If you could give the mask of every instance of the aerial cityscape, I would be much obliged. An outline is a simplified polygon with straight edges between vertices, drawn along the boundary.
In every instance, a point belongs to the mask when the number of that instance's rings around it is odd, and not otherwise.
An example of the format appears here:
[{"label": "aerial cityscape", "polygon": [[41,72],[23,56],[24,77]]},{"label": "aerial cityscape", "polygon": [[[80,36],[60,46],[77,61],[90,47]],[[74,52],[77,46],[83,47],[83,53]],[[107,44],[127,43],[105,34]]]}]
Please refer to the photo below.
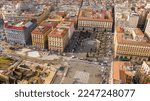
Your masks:
[{"label": "aerial cityscape", "polygon": [[150,0],[1,0],[0,3],[0,84],[150,84]]}]

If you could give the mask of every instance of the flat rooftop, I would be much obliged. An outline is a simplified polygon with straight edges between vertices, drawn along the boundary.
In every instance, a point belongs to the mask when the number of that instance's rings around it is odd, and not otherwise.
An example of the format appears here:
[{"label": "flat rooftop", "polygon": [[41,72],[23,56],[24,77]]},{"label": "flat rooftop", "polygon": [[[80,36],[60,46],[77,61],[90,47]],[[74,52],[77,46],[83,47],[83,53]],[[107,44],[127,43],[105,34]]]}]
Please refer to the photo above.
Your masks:
[{"label": "flat rooftop", "polygon": [[62,21],[63,17],[63,15],[62,14],[58,14],[55,12],[54,12],[50,14],[48,18],[49,21],[54,21],[58,22]]},{"label": "flat rooftop", "polygon": [[70,27],[75,23],[67,21],[63,21],[59,23],[57,27],[65,27],[68,28]]},{"label": "flat rooftop", "polygon": [[34,22],[23,20],[16,20],[14,21],[5,21],[4,26],[5,24],[5,28],[16,29],[20,30],[24,30],[26,28],[30,27],[33,23]]},{"label": "flat rooftop", "polygon": [[113,21],[112,16],[112,12],[110,11],[104,11],[106,10],[98,11],[94,11],[90,8],[85,8],[87,9],[81,9],[80,11],[79,18],[77,19],[82,20],[89,20],[102,21]]},{"label": "flat rooftop", "polygon": [[[150,48],[150,44],[147,37],[144,36],[143,32],[139,29],[135,28],[137,29],[125,31],[124,29],[118,26],[116,28],[117,35],[116,33],[117,40],[119,44],[129,44],[127,45],[131,44],[129,45],[145,46],[149,46]],[[133,30],[136,35],[136,36],[140,36],[139,35],[143,37],[144,38],[136,37],[138,38],[134,38],[133,32]]]},{"label": "flat rooftop", "polygon": [[58,28],[54,29],[54,30],[50,32],[48,36],[55,37],[64,37],[68,31],[68,29],[66,28]]},{"label": "flat rooftop", "polygon": [[54,30],[52,29],[56,27],[58,23],[57,22],[49,21],[49,19],[47,19],[45,20],[38,25],[32,32],[32,34],[36,34],[43,35],[48,31],[51,29]]},{"label": "flat rooftop", "polygon": [[36,27],[32,32],[33,36],[34,34],[39,35],[44,35],[49,29],[49,27],[48,26],[40,25]]},{"label": "flat rooftop", "polygon": [[56,27],[58,23],[53,21],[50,21],[49,18],[45,20],[40,23],[40,25],[51,27]]}]

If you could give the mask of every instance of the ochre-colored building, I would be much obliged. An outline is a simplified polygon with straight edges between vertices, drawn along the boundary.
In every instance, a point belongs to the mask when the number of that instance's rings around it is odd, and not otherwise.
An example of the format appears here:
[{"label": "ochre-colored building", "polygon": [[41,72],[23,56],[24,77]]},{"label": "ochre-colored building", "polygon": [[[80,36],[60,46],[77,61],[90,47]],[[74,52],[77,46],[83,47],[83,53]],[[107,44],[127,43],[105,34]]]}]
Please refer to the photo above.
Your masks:
[{"label": "ochre-colored building", "polygon": [[144,33],[138,28],[133,29],[129,30],[124,30],[124,29],[120,27],[116,27],[115,35],[114,40],[114,47],[115,55],[114,53],[115,58],[118,58],[122,60],[126,60],[130,59],[136,61],[146,61],[150,59],[150,43],[147,37],[145,37]]},{"label": "ochre-colored building", "polygon": [[106,11],[102,10],[104,11],[93,11],[93,9],[89,8],[83,8],[85,9],[81,9],[79,14],[78,21],[78,29],[82,31],[105,31],[103,30],[111,31],[112,29],[113,22],[112,13],[110,10]]},{"label": "ochre-colored building", "polygon": [[37,26],[32,32],[32,45],[37,48],[43,49],[47,49],[48,47],[48,36],[49,32],[53,30],[57,25],[59,23],[48,21],[50,20],[45,20]]},{"label": "ochre-colored building", "polygon": [[69,32],[69,36],[67,37],[71,38],[75,29],[74,28],[74,22],[65,21],[61,21],[57,26],[57,28],[67,28]]},{"label": "ochre-colored building", "polygon": [[57,28],[55,29],[49,33],[48,38],[48,48],[50,51],[63,52],[65,48],[68,43],[69,40],[68,33],[69,35],[68,30],[67,28]]}]

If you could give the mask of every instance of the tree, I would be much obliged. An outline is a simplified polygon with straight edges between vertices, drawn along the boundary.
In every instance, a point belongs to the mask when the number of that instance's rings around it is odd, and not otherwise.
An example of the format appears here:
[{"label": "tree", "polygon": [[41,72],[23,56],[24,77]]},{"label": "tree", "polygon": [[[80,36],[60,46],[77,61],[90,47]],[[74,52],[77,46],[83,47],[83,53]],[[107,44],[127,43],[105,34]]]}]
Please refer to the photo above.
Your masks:
[{"label": "tree", "polygon": [[126,55],[124,58],[124,61],[128,61],[129,60]]},{"label": "tree", "polygon": [[93,50],[93,49],[91,47],[90,52],[91,54]]},{"label": "tree", "polygon": [[123,60],[123,56],[120,56],[119,60],[120,58],[121,62]]},{"label": "tree", "polygon": [[95,54],[93,54],[93,57],[95,57]]},{"label": "tree", "polygon": [[89,55],[87,51],[86,57],[89,57]]},{"label": "tree", "polygon": [[64,71],[64,67],[62,65],[59,69],[60,71]]},{"label": "tree", "polygon": [[42,70],[42,69],[39,65],[35,67],[37,71],[38,70]]}]

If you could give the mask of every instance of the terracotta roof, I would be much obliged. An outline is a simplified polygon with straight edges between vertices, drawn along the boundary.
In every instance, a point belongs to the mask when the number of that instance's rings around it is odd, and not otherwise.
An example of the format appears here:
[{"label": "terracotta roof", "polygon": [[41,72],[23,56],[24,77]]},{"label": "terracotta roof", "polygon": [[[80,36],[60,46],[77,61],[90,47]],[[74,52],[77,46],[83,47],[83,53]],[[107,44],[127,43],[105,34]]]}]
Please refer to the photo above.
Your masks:
[{"label": "terracotta roof", "polygon": [[44,35],[50,28],[47,26],[37,26],[32,32],[32,34]]},{"label": "terracotta roof", "polygon": [[26,28],[25,24],[26,24],[30,21],[5,21],[4,26],[4,27],[8,29],[21,30],[25,30]]},{"label": "terracotta roof", "polygon": [[123,29],[119,26],[116,27],[116,32],[119,33],[123,33]]},{"label": "terracotta roof", "polygon": [[132,77],[135,75],[133,73],[129,71],[125,71],[125,74]]},{"label": "terracotta roof", "polygon": [[120,80],[120,68],[122,67],[123,63],[124,62],[118,61],[114,61],[113,64],[113,68],[112,66],[113,70],[113,79],[118,80]]},{"label": "terracotta roof", "polygon": [[51,27],[55,27],[59,24],[56,22],[50,21],[47,19],[45,20],[39,24],[41,25]]},{"label": "terracotta roof", "polygon": [[64,37],[68,31],[68,29],[64,28],[58,28],[54,29],[54,30],[50,32],[48,36],[57,37]]},{"label": "terracotta roof", "polygon": [[53,22],[48,20],[45,20],[39,24],[32,32],[32,34],[39,34],[43,35],[48,31],[51,29],[55,28],[56,27],[58,23],[57,22]]},{"label": "terracotta roof", "polygon": [[133,74],[134,73],[130,71],[125,67],[132,65],[128,62],[116,61],[113,62],[113,68],[112,66],[113,72],[113,77],[112,75],[113,79],[121,81],[121,83],[126,83],[126,75],[131,76],[135,75]]}]

